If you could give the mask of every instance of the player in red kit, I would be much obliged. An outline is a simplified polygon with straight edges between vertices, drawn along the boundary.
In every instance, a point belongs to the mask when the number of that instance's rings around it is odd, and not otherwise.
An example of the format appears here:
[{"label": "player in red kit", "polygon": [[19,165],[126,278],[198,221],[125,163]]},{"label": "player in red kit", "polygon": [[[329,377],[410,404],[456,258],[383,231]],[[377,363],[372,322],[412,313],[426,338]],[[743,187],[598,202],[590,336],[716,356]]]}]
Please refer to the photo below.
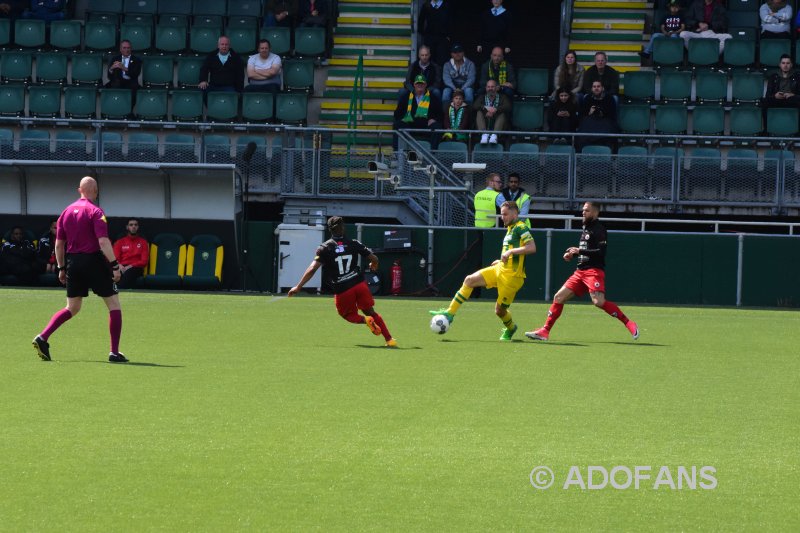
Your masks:
[{"label": "player in red kit", "polygon": [[[331,234],[331,238],[318,247],[314,259],[297,284],[288,291],[289,298],[298,293],[320,267],[323,267],[323,283],[332,286],[337,310],[341,317],[350,322],[357,324],[365,324],[374,335],[383,335],[387,347],[396,347],[397,343],[390,333],[382,317],[374,309],[374,299],[364,279],[358,264],[358,256],[368,260],[372,271],[377,270],[378,259],[371,250],[358,241],[345,236],[344,219],[335,215],[326,222]],[[360,309],[365,315],[358,314]]]},{"label": "player in red kit", "polygon": [[602,309],[608,314],[622,322],[635,340],[639,338],[639,331],[636,323],[628,318],[616,304],[605,299],[605,284],[604,280],[605,258],[607,243],[607,231],[599,220],[600,206],[597,202],[586,202],[582,207],[583,228],[578,247],[569,247],[563,255],[564,261],[571,261],[573,257],[578,256],[578,263],[576,271],[565,283],[555,295],[544,326],[538,330],[526,332],[526,336],[532,339],[545,341],[549,339],[550,331],[561,314],[565,303],[574,296],[582,296],[588,292],[594,305]]},{"label": "player in red kit", "polygon": [[126,228],[127,234],[114,243],[114,253],[120,265],[121,279],[117,284],[119,288],[130,288],[134,286],[136,279],[142,276],[149,261],[149,246],[147,241],[138,234],[139,228],[139,220],[135,218],[130,218],[127,223]]}]

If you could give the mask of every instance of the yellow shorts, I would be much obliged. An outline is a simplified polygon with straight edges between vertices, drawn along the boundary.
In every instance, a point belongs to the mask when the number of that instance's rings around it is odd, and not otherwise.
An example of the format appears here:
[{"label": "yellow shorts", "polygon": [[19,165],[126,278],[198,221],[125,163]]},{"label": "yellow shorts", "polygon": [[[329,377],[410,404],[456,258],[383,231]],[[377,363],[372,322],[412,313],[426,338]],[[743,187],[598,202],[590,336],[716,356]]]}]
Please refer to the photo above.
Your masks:
[{"label": "yellow shorts", "polygon": [[486,288],[492,288],[497,287],[498,293],[497,303],[505,307],[510,306],[514,299],[517,292],[522,288],[525,278],[516,276],[506,271],[502,267],[502,262],[496,264],[485,268],[479,271],[486,283]]}]

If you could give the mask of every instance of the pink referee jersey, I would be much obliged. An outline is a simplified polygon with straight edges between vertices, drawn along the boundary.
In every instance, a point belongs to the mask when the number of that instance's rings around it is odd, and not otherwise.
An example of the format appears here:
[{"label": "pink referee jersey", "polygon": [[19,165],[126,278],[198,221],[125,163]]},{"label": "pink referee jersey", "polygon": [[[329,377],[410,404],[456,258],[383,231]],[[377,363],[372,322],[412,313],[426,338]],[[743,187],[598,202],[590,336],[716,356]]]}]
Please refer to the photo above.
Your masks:
[{"label": "pink referee jersey", "polygon": [[98,239],[102,237],[108,237],[108,230],[106,218],[103,210],[87,199],[81,198],[68,206],[62,213],[57,222],[57,240],[66,240],[66,253],[72,254],[81,253],[93,253],[100,250]]}]

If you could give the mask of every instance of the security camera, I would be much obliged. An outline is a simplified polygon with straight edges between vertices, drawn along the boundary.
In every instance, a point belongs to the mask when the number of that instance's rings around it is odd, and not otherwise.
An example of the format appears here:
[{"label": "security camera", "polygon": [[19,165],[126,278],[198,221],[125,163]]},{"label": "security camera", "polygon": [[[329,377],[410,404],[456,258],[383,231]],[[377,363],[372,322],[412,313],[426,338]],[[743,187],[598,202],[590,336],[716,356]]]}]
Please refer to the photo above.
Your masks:
[{"label": "security camera", "polygon": [[420,161],[418,154],[414,151],[413,150],[409,150],[406,155],[406,160],[407,162],[412,164],[417,163]]},{"label": "security camera", "polygon": [[389,167],[385,164],[380,162],[374,161],[368,161],[368,172],[371,174],[383,174],[388,173]]},{"label": "security camera", "polygon": [[453,163],[451,168],[455,171],[466,172],[477,172],[482,171],[486,169],[486,163]]},{"label": "security camera", "polygon": [[401,180],[400,176],[395,174],[396,175],[391,175],[388,180],[389,183],[394,186],[399,186],[400,184],[400,180]]}]

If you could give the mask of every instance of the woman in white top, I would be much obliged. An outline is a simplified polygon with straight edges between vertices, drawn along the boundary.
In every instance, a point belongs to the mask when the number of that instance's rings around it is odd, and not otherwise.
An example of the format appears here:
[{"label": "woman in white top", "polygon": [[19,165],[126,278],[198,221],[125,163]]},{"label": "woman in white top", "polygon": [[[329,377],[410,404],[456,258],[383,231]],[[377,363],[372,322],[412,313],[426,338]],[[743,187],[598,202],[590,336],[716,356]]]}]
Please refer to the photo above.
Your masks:
[{"label": "woman in white top", "polygon": [[267,91],[275,93],[280,90],[282,82],[282,64],[279,56],[271,52],[271,43],[266,39],[261,39],[258,43],[258,53],[249,57],[247,64],[247,70],[248,84],[245,88],[245,91]]}]

